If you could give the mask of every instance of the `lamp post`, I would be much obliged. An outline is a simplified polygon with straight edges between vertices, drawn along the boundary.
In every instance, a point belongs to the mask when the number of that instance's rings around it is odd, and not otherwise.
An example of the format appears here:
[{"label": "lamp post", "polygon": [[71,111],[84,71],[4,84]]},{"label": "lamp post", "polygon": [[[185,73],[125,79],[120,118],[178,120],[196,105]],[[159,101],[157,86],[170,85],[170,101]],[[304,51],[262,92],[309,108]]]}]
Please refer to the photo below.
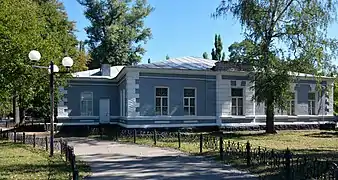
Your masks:
[{"label": "lamp post", "polygon": [[[54,153],[54,75],[57,73],[69,73],[69,70],[70,68],[73,64],[73,60],[69,57],[64,57],[62,61],[62,64],[65,68],[66,66],[67,71],[63,72],[59,72],[59,69],[57,65],[55,65],[53,61],[50,61],[50,63],[49,67],[43,66],[34,66],[32,67],[36,68],[48,69],[48,71],[50,75],[50,109],[50,135],[50,156],[52,157]],[[38,51],[34,50],[32,50],[29,54],[28,56],[31,61],[38,61],[41,59],[41,55]]]}]

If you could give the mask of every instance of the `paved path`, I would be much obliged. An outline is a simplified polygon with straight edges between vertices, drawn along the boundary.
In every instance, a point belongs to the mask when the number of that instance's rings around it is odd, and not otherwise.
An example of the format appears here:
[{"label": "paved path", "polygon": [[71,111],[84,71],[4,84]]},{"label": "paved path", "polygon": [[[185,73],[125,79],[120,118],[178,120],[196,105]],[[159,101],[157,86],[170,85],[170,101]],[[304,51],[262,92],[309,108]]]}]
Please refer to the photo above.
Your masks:
[{"label": "paved path", "polygon": [[166,150],[159,148],[127,144],[122,144],[114,142],[93,140],[81,138],[70,139],[70,144],[74,146],[75,152],[78,157],[87,162],[88,162],[92,169],[92,176],[86,179],[119,180],[137,180],[151,179],[154,180],[191,180],[189,179],[198,180],[241,179],[259,179],[247,174],[234,169],[227,165],[224,165],[220,163],[206,160],[206,158],[191,156],[186,155],[176,150]]}]

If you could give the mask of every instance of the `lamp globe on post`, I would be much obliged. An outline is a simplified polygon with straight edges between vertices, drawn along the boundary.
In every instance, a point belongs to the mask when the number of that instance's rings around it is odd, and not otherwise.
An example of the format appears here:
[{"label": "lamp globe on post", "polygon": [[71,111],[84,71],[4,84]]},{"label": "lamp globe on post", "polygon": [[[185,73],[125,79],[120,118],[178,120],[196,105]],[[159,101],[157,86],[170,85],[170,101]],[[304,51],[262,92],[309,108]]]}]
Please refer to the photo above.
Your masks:
[{"label": "lamp globe on post", "polygon": [[68,72],[69,70],[73,65],[73,59],[69,57],[64,57],[62,61],[62,65],[67,69]]},{"label": "lamp globe on post", "polygon": [[39,51],[35,50],[31,50],[33,51],[30,51],[29,55],[28,55],[30,60],[33,61],[39,61],[41,59],[41,55]]}]

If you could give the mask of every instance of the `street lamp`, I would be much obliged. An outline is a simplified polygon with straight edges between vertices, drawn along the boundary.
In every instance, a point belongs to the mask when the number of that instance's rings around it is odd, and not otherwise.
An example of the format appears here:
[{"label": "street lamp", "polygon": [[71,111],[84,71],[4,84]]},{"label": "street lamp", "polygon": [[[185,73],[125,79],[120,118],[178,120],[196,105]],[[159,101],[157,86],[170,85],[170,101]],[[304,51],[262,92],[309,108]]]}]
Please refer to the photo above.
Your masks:
[{"label": "street lamp", "polygon": [[[32,67],[37,68],[48,69],[48,71],[50,75],[50,100],[51,106],[50,125],[50,156],[53,156],[54,152],[54,75],[57,73],[69,73],[69,70],[73,64],[73,62],[72,58],[68,57],[64,57],[62,61],[62,64],[65,68],[66,66],[67,71],[63,72],[59,72],[59,69],[57,65],[55,65],[53,61],[50,61],[50,65],[48,67],[44,66],[34,66]],[[28,55],[30,60],[33,61],[38,61],[41,59],[41,55],[38,51],[34,50],[32,50]]]}]

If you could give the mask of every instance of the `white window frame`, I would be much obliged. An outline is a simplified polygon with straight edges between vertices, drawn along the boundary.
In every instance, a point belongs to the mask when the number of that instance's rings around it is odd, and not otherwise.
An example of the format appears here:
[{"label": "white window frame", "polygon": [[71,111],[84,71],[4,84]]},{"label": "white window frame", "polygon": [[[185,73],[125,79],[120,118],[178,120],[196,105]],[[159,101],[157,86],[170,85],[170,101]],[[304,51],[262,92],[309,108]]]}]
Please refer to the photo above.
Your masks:
[{"label": "white window frame", "polygon": [[[169,116],[170,102],[169,103],[170,97],[169,99],[170,91],[169,87],[165,86],[155,86],[154,91],[154,111],[156,116]],[[163,88],[167,89],[167,96],[157,96],[156,93],[156,89],[159,88]],[[162,109],[163,111],[163,106],[164,108],[162,101],[163,103],[163,98],[167,98],[167,114],[163,114]],[[161,110],[160,113],[161,114],[156,114],[156,107],[158,107],[156,103],[156,99],[159,98],[161,98],[160,102],[160,106],[159,106]]]},{"label": "white window frame", "polygon": [[[311,99],[308,99],[308,106],[309,106],[309,104],[311,104],[314,106],[310,107],[308,107],[308,112],[309,115],[316,115],[316,102],[317,98],[316,96],[316,92],[311,91],[309,92],[308,93],[308,98],[309,96],[309,94],[312,93],[314,94],[314,99],[310,100]],[[312,111],[309,111],[310,110]]]},{"label": "white window frame", "polygon": [[[240,87],[233,87],[230,89],[231,101],[231,108],[230,112],[232,116],[244,116],[244,91],[245,93],[244,88]],[[232,89],[241,89],[242,91],[242,96],[232,96]],[[234,99],[236,99],[236,114],[234,115],[232,111],[233,107],[234,107],[232,103],[233,98]],[[238,104],[239,99],[242,99],[242,107],[241,105],[242,110],[242,114],[239,114],[239,107],[241,106],[238,106],[239,102]]]},{"label": "white window frame", "polygon": [[[193,87],[184,87],[183,90],[183,110],[184,116],[197,116],[197,88]],[[194,97],[185,97],[184,94],[184,90],[187,90],[185,89],[189,90],[193,89],[194,91]],[[185,108],[188,107],[189,109],[189,114],[185,114],[184,108]],[[196,105],[192,106],[190,104],[190,99],[194,99],[194,104]],[[196,108],[194,110],[194,114],[191,114],[190,108],[192,107]],[[188,98],[188,103],[187,107],[184,103],[186,98],[187,100]]]},{"label": "white window frame", "polygon": [[[83,91],[85,92],[81,92],[80,101],[80,112],[81,116],[93,116],[93,110],[94,112],[93,105],[93,92],[89,91]],[[83,95],[84,94],[90,94],[91,100],[84,100],[82,99]],[[87,101],[87,102],[89,101],[90,103],[87,103],[87,106],[85,110],[82,103],[83,101]],[[89,108],[87,107],[91,106],[91,110],[92,110],[90,113],[88,110]]]}]

